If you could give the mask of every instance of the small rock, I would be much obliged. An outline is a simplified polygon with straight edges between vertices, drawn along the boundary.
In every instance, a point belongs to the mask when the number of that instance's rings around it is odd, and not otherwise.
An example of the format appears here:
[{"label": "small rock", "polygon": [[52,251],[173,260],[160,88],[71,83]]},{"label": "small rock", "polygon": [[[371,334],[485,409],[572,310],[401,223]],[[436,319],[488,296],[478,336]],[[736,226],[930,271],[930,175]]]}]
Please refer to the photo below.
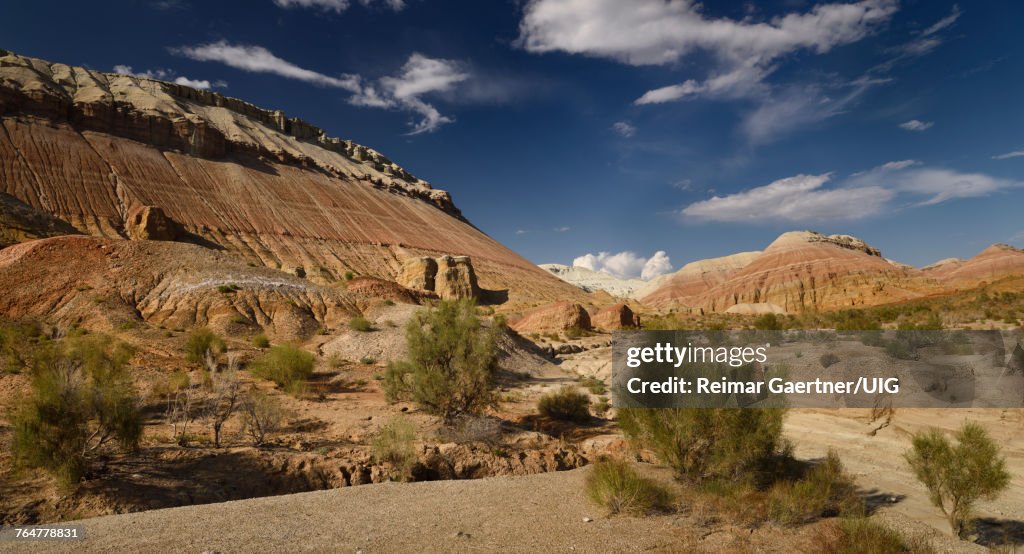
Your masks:
[{"label": "small rock", "polygon": [[593,521],[593,519],[589,517],[584,517],[583,520],[584,523],[589,523]]}]

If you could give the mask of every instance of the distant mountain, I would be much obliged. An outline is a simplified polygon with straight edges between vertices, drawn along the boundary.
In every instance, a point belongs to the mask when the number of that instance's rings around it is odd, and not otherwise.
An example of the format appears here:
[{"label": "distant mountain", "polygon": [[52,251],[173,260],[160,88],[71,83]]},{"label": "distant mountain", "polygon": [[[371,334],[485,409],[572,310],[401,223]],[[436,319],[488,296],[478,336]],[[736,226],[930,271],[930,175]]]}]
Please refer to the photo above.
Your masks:
[{"label": "distant mountain", "polygon": [[608,273],[577,266],[569,266],[561,264],[540,264],[540,267],[566,282],[574,285],[587,292],[593,292],[602,290],[614,296],[622,298],[638,298],[645,295],[654,290],[664,282],[669,276],[665,275],[657,277],[649,281],[638,279],[621,279]]}]

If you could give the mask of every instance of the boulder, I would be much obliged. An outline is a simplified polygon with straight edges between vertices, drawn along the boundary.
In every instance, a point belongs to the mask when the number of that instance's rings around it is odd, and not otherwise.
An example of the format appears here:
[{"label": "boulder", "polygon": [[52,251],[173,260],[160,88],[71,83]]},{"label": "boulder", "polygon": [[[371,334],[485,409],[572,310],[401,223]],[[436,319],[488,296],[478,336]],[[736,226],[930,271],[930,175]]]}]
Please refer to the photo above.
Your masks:
[{"label": "boulder", "polygon": [[164,212],[160,207],[152,206],[139,206],[129,211],[125,226],[125,230],[131,240],[149,240],[172,241],[177,237],[177,226]]},{"label": "boulder", "polygon": [[478,298],[480,291],[472,264],[468,256],[443,256],[436,259],[437,271],[435,279],[435,291],[441,299]]},{"label": "boulder", "polygon": [[561,331],[573,328],[588,330],[592,329],[590,317],[585,308],[579,304],[568,302],[560,302],[541,307],[528,313],[510,326],[518,332],[523,333]]},{"label": "boulder", "polygon": [[592,319],[592,323],[596,327],[607,330],[614,330],[626,328],[638,328],[640,325],[640,318],[626,304],[621,303],[606,307],[597,312]]},{"label": "boulder", "polygon": [[433,258],[427,257],[418,257],[406,260],[401,269],[397,280],[399,284],[411,289],[429,291],[433,292],[435,289],[435,279],[438,269],[438,264]]}]

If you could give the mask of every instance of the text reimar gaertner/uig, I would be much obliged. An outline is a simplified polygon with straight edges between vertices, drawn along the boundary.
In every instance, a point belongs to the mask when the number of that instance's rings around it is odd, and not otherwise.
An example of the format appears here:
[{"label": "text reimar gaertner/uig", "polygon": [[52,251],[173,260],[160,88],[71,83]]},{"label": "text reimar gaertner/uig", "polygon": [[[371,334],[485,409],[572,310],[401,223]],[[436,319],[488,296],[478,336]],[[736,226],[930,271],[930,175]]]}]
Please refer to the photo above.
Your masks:
[{"label": "text reimar gaertner/uig", "polygon": [[627,382],[627,391],[632,394],[759,394],[766,390],[772,394],[839,394],[882,393],[897,394],[899,390],[899,379],[894,377],[886,378],[871,378],[863,377],[850,381],[834,381],[818,379],[806,381],[790,381],[777,377],[765,381],[743,380],[731,380],[726,377],[715,380],[703,377],[695,378],[673,377],[662,380],[646,381],[638,377],[632,377]]}]

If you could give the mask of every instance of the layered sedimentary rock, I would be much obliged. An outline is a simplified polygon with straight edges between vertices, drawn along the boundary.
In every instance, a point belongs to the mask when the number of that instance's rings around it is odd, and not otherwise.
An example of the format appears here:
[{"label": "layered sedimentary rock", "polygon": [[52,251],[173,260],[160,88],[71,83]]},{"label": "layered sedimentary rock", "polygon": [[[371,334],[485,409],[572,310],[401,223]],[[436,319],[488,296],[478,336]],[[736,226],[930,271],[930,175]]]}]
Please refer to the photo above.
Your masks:
[{"label": "layered sedimentary rock", "polygon": [[625,304],[620,303],[600,309],[591,319],[593,326],[605,330],[615,330],[627,328],[636,328],[640,327],[640,317],[634,313],[630,307]]},{"label": "layered sedimentary rock", "polygon": [[423,257],[417,257],[406,260],[399,274],[398,281],[401,285],[412,289],[434,293],[443,299],[480,298],[480,290],[472,263],[468,256],[442,256],[437,258]]},{"label": "layered sedimentary rock", "polygon": [[665,286],[643,299],[644,303],[664,307],[683,307],[698,313],[723,312],[751,314],[784,312],[793,313],[811,309],[837,309],[902,301],[935,292],[938,284],[923,277],[919,270],[886,260],[877,249],[854,237],[846,235],[825,235],[810,231],[797,231],[782,234],[761,253],[748,253],[712,260],[711,271],[687,272],[685,267],[678,274],[694,276],[669,279]]},{"label": "layered sedimentary rock", "polygon": [[0,314],[12,319],[30,319],[103,330],[141,320],[170,328],[206,325],[222,332],[232,332],[231,326],[262,328],[271,335],[286,340],[308,337],[322,327],[339,326],[359,310],[350,295],[333,287],[325,287],[272,269],[249,266],[229,255],[195,245],[171,242],[112,240],[85,236],[63,236],[22,243],[0,250],[0,282],[5,284],[0,296]]},{"label": "layered sedimentary rock", "polygon": [[540,307],[527,313],[522,317],[511,324],[512,328],[521,333],[561,331],[575,328],[587,330],[592,329],[592,323],[588,312],[582,305],[570,302],[559,302]]},{"label": "layered sedimentary rock", "polygon": [[978,285],[984,282],[992,282],[1011,275],[1024,275],[1024,250],[1004,244],[995,244],[987,248],[975,256],[967,260],[946,259],[924,269],[925,274],[940,280],[949,286],[958,287],[966,287]]},{"label": "layered sedimentary rock", "polygon": [[0,249],[19,242],[48,237],[79,233],[76,229],[68,223],[40,210],[34,208],[7,194],[0,193]]},{"label": "layered sedimentary rock", "polygon": [[348,271],[395,280],[404,259],[414,256],[471,255],[481,287],[508,291],[512,302],[580,297],[580,292],[554,278],[466,222],[445,191],[437,190],[374,150],[348,141],[328,137],[321,129],[277,111],[261,109],[240,100],[169,83],[47,62],[0,51],[0,191],[65,221],[84,233],[111,238],[128,238],[129,212],[143,206],[157,207],[182,230],[181,239],[217,247],[246,260],[323,281],[337,280]]},{"label": "layered sedimentary rock", "polygon": [[692,262],[670,275],[655,288],[639,298],[644,304],[656,307],[669,307],[682,305],[726,280],[734,273],[747,265],[759,256],[762,252],[744,252],[731,255]]}]

